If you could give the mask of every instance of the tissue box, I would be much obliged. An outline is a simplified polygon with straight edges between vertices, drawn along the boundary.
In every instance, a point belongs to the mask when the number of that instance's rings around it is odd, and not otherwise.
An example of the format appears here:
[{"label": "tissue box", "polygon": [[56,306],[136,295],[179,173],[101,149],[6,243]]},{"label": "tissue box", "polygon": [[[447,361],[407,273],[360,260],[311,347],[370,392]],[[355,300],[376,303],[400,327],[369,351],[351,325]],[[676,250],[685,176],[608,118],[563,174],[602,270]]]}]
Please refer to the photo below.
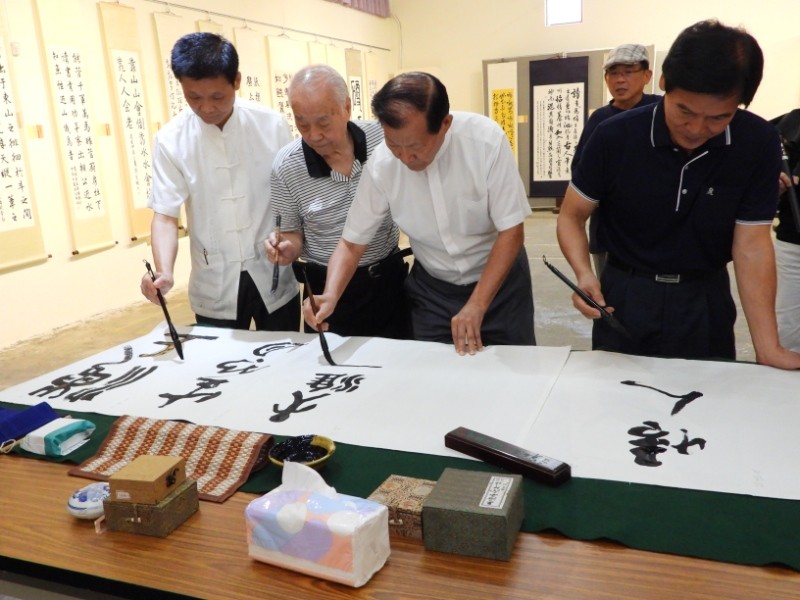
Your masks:
[{"label": "tissue box", "polygon": [[522,479],[521,475],[512,475],[471,471],[447,468],[423,503],[423,537],[426,550],[431,550],[496,559],[509,560],[517,536],[523,520]]},{"label": "tissue box", "polygon": [[140,455],[124,467],[109,477],[110,499],[117,502],[126,502],[144,504],[155,504],[164,498],[186,480],[185,458],[179,456],[159,455]]},{"label": "tissue box", "polygon": [[178,486],[173,492],[156,504],[145,504],[126,502],[119,502],[108,499],[103,501],[105,519],[108,529],[112,531],[120,531],[148,535],[158,537],[166,537],[200,508],[196,481],[188,479]]},{"label": "tissue box", "polygon": [[284,465],[283,484],[271,492],[251,502],[245,510],[249,556],[256,560],[355,587],[363,586],[384,564],[389,557],[388,511],[385,505],[363,499],[336,493],[334,489],[327,486],[317,472],[301,464],[288,462]]},{"label": "tissue box", "polygon": [[389,512],[389,529],[391,534],[422,540],[422,505],[424,500],[430,493],[436,482],[429,480],[413,478],[392,474],[367,499],[386,505]]}]

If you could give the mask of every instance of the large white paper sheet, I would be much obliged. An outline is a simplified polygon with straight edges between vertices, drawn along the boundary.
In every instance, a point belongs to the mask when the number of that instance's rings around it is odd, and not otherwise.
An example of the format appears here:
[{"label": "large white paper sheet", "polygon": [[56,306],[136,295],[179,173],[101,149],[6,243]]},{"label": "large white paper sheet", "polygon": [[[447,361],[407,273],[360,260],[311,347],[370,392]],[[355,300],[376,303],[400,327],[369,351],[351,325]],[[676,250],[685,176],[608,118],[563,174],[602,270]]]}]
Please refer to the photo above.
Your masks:
[{"label": "large white paper sheet", "polygon": [[[114,415],[132,415],[163,419],[184,419],[195,423],[282,435],[321,434],[344,443],[440,455],[465,456],[444,446],[444,434],[460,425],[517,444],[530,429],[569,355],[569,348],[495,346],[473,356],[459,356],[451,345],[375,338],[344,338],[331,334],[325,335],[338,367],[326,364],[317,336],[196,327],[185,332],[196,338],[183,341],[185,360],[181,362],[166,343],[163,325],[145,336],[1,392],[1,401],[32,405],[45,400],[54,408]],[[167,353],[151,357],[166,347]]]},{"label": "large white paper sheet", "polygon": [[[570,463],[573,476],[789,499],[800,499],[800,482],[794,462],[800,454],[800,439],[796,433],[800,417],[800,374],[752,364],[650,358],[600,352],[572,353],[533,428],[524,439],[523,447]],[[636,463],[637,458],[646,463],[662,463],[650,466]],[[664,451],[647,453],[647,446]],[[661,392],[684,397],[683,401]],[[641,385],[622,384],[629,380]]]}]

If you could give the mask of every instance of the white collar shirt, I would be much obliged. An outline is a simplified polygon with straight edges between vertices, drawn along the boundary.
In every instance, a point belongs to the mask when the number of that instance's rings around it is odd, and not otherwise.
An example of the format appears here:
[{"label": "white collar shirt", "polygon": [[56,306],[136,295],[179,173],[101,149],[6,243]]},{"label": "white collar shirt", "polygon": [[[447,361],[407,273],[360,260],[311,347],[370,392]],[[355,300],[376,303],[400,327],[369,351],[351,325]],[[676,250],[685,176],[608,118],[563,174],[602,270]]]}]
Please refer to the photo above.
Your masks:
[{"label": "white collar shirt", "polygon": [[437,154],[425,170],[417,172],[409,170],[383,143],[376,148],[366,166],[343,232],[344,240],[368,245],[386,213],[390,212],[402,231],[407,234],[416,260],[435,278],[459,285],[475,283],[480,277],[498,233],[522,223],[531,211],[507,137],[495,122],[481,115],[453,111],[453,121]]},{"label": "white collar shirt", "polygon": [[272,267],[264,253],[263,242],[269,235],[273,222],[270,200],[270,173],[272,163],[279,149],[293,140],[288,125],[282,115],[262,105],[236,98],[232,114],[221,131],[217,126],[206,124],[188,108],[174,118],[156,135],[153,153],[153,182],[148,204],[155,212],[179,218],[181,205],[185,204],[190,241],[191,263],[189,299],[195,313],[212,318],[235,319],[239,274],[246,270],[254,280],[270,313],[279,308],[297,294],[297,284],[290,268],[282,269],[279,287],[275,294],[270,293]]}]

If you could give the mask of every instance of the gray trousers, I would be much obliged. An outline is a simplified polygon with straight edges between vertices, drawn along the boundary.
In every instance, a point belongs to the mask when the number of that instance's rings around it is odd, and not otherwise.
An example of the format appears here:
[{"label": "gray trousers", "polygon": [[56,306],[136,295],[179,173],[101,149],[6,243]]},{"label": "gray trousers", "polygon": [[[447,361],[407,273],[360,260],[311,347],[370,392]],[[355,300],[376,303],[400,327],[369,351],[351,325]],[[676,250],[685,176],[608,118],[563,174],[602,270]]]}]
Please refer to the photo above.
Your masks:
[{"label": "gray trousers", "polygon": [[[518,255],[510,271],[486,313],[481,328],[481,338],[484,345],[535,345],[533,292],[528,258],[523,247]],[[434,278],[416,260],[405,282],[405,288],[411,308],[413,339],[421,341],[433,341],[445,343],[453,343],[451,325],[451,319],[464,307],[476,284],[456,285]]]}]

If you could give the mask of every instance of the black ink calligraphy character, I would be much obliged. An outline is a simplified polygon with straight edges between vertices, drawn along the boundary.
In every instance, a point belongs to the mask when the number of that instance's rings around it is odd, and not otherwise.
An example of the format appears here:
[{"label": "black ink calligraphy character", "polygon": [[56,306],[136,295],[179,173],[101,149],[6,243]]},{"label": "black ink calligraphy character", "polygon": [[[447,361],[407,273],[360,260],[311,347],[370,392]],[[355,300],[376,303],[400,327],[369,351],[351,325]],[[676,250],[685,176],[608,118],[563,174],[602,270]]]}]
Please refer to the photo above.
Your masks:
[{"label": "black ink calligraphy character", "polygon": [[138,366],[132,368],[126,373],[119,377],[109,380],[102,386],[79,390],[68,394],[65,398],[68,402],[83,401],[90,401],[103,392],[137,382],[155,371],[159,367],[155,366],[147,368],[142,366]]},{"label": "black ink calligraphy character", "polygon": [[[265,367],[260,367],[248,360],[244,359],[240,360],[233,360],[217,364],[217,369],[219,374],[226,374],[233,373],[246,374],[251,373]],[[241,365],[247,365],[245,366],[239,366]]]},{"label": "black ink calligraphy character", "polygon": [[286,349],[302,346],[304,344],[291,342],[279,342],[277,343],[272,343],[266,344],[257,348],[253,351],[253,355],[259,357],[263,357],[273,352]]},{"label": "black ink calligraphy character", "polygon": [[329,395],[327,393],[304,399],[301,391],[296,391],[292,393],[293,397],[293,401],[287,408],[280,409],[278,404],[273,404],[273,409],[274,415],[270,417],[270,421],[275,422],[281,422],[286,421],[292,414],[309,411],[316,407],[316,404],[303,407],[302,405],[306,403]]},{"label": "black ink calligraphy character", "polygon": [[114,362],[99,363],[88,368],[75,375],[65,375],[52,380],[50,385],[28,393],[32,396],[38,396],[52,398],[57,398],[67,393],[74,387],[86,386],[95,384],[113,376],[109,373],[105,373],[105,366],[123,364],[129,361],[133,358],[133,351],[131,346],[124,346],[123,351],[123,360]]},{"label": "black ink calligraphy character", "polygon": [[310,391],[317,391],[325,389],[337,392],[351,392],[357,390],[364,377],[362,374],[350,375],[352,376],[321,373],[317,373],[315,379],[308,383]]},{"label": "black ink calligraphy character", "polygon": [[670,397],[679,399],[679,401],[675,403],[671,412],[671,415],[675,415],[689,403],[698,398],[703,396],[703,393],[695,391],[690,392],[684,395],[676,395],[653,387],[629,380],[621,381],[622,384],[647,388],[658,392]]},{"label": "black ink calligraphy character", "polygon": [[629,451],[634,455],[636,464],[650,467],[659,466],[662,464],[658,459],[658,454],[666,452],[669,445],[668,440],[664,436],[668,435],[669,431],[662,431],[660,425],[654,421],[643,421],[644,427],[637,426],[628,430],[629,435],[639,436],[643,439],[629,441],[630,445],[636,446]]},{"label": "black ink calligraphy character", "polygon": [[223,392],[219,391],[213,392],[206,391],[216,388],[225,383],[228,383],[228,380],[202,377],[198,377],[198,384],[196,388],[187,394],[182,395],[166,393],[159,394],[159,397],[166,398],[167,402],[158,408],[163,408],[180,399],[199,398],[194,401],[198,403],[207,401],[217,397]]},{"label": "black ink calligraphy character", "polygon": [[685,429],[681,429],[684,435],[682,442],[676,445],[672,445],[680,454],[689,455],[688,448],[695,445],[699,446],[702,451],[705,448],[706,440],[702,438],[694,438],[690,441],[688,437],[688,431]]},{"label": "black ink calligraphy character", "polygon": [[[152,342],[158,346],[165,346],[162,350],[152,353],[142,353],[137,356],[143,358],[149,358],[163,355],[173,351],[174,345],[171,339],[168,339],[164,341],[158,341]],[[183,345],[193,340],[199,339],[202,340],[214,340],[218,339],[218,336],[208,336],[189,334],[178,334],[180,340]],[[165,337],[169,338],[170,334],[165,332]]]}]

